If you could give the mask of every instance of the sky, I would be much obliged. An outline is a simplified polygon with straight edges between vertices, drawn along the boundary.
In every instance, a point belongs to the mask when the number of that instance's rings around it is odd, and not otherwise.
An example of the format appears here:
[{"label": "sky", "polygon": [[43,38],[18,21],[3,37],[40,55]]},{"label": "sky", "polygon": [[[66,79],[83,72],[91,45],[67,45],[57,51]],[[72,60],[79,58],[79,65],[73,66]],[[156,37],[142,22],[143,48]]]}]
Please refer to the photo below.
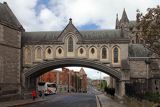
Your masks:
[{"label": "sky", "polygon": [[69,18],[72,18],[74,26],[75,25],[79,30],[83,30],[104,29],[114,29],[115,27],[116,14],[118,13],[120,20],[123,11],[125,7],[125,9],[128,15],[130,21],[131,20],[135,20],[136,16],[136,10],[138,9],[142,12],[146,12],[146,9],[150,7],[156,7],[156,5],[160,4],[160,0],[0,0],[0,2],[2,2],[6,1],[25,29],[27,31],[55,31],[60,30],[62,31],[67,24],[69,20]]},{"label": "sky", "polygon": [[[136,11],[138,8],[141,12],[145,13],[147,9],[148,8],[155,7],[160,4],[160,0],[0,0],[1,3],[6,2],[7,2],[9,6],[20,22],[23,26],[26,31],[55,31],[59,30],[62,31],[69,21],[69,18],[72,18],[72,21],[74,25],[79,29],[77,30],[86,30],[107,29],[114,29],[115,27],[116,14],[118,14],[118,18],[120,19],[123,11],[125,7],[129,20],[135,20],[136,18]],[[96,73],[99,71],[93,70],[94,69],[85,68],[84,69],[90,78],[95,79],[101,78],[100,77],[100,73]],[[76,70],[81,69],[78,67],[71,67],[71,69]],[[107,75],[103,73],[102,74],[102,78]]]}]

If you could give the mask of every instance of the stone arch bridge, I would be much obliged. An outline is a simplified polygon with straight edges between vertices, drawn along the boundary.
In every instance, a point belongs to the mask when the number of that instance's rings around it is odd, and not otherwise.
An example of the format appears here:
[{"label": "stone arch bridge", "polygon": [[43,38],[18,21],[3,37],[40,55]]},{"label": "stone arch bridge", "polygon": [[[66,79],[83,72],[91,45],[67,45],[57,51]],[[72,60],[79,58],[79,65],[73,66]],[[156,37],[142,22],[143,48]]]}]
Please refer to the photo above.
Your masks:
[{"label": "stone arch bridge", "polygon": [[35,86],[36,77],[41,75],[46,72],[59,67],[72,66],[82,66],[96,69],[101,71],[111,76],[114,80],[114,86],[115,84],[117,94],[122,95],[126,94],[125,93],[124,86],[124,81],[130,80],[125,75],[124,77],[124,69],[127,70],[123,66],[127,64],[128,52],[128,47],[129,39],[123,35],[123,31],[121,30],[109,30],[87,31],[78,31],[76,27],[72,24],[72,20],[71,18],[68,24],[64,29],[62,32],[55,31],[51,32],[24,32],[22,38],[23,42],[23,74],[22,72],[23,78],[23,86],[27,88],[34,86]]},{"label": "stone arch bridge", "polygon": [[[20,95],[23,89],[27,89],[35,84],[35,78],[40,75],[50,70],[58,67],[69,66],[84,66],[96,69],[108,74],[112,77],[112,83],[116,90],[117,95],[123,96],[125,93],[125,82],[136,83],[141,83],[141,86],[136,88],[141,92],[149,91],[145,89],[150,89],[151,92],[160,93],[160,65],[160,59],[157,55],[152,53],[148,50],[141,44],[139,44],[141,38],[137,37],[136,21],[131,21],[128,19],[125,9],[123,12],[122,17],[119,21],[118,16],[117,16],[115,29],[107,30],[97,30],[81,31],[76,28],[72,22],[72,19],[70,19],[66,27],[61,31],[50,31],[26,32],[23,27],[13,13],[6,2],[0,4],[0,99],[7,95],[14,95],[12,94]],[[148,84],[148,80],[150,81],[148,86],[145,84]]]}]

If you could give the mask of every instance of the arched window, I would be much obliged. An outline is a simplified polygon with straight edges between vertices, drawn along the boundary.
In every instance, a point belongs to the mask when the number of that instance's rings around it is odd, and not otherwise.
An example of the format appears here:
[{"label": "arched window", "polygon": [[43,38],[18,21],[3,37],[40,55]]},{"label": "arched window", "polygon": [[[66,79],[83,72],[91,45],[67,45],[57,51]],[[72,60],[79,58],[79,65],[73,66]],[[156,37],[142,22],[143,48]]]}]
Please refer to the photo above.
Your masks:
[{"label": "arched window", "polygon": [[115,47],[113,51],[114,55],[114,60],[113,58],[114,62],[113,60],[114,63],[118,63],[118,59],[119,51],[117,47]]},{"label": "arched window", "polygon": [[50,48],[47,50],[48,54],[51,54],[51,49]]},{"label": "arched window", "polygon": [[96,53],[95,52],[94,48],[92,48],[91,51],[92,54]]},{"label": "arched window", "polygon": [[102,50],[102,59],[106,59],[107,57],[107,51],[105,47],[103,47]]},{"label": "arched window", "polygon": [[73,41],[72,37],[69,37],[68,42],[68,52],[73,52]]},{"label": "arched window", "polygon": [[31,49],[29,48],[25,48],[25,62],[26,64],[31,63]]},{"label": "arched window", "polygon": [[80,48],[80,54],[83,54],[83,48]]},{"label": "arched window", "polygon": [[37,49],[36,47],[35,58],[36,59],[41,59],[42,57],[42,50],[39,46]]},{"label": "arched window", "polygon": [[58,50],[59,55],[60,54],[62,53],[62,49],[60,47]]}]

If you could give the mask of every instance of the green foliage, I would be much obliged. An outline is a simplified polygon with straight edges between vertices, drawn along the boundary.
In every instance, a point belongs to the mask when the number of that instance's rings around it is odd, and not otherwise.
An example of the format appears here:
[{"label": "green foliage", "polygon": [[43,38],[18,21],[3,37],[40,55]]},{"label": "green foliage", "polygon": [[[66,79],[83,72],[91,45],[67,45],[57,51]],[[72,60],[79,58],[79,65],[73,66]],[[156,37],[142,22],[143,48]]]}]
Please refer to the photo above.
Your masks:
[{"label": "green foliage", "polygon": [[104,90],[105,88],[106,86],[107,88],[107,82],[104,80],[103,79],[100,83],[100,88]]},{"label": "green foliage", "polygon": [[158,93],[145,93],[144,95],[144,99],[148,100],[153,102],[160,103],[160,94]]},{"label": "green foliage", "polygon": [[139,10],[137,10],[137,21],[138,23],[137,28],[139,31],[137,33],[139,37],[144,39],[146,42],[145,46],[159,55],[160,55],[160,6],[155,7],[157,8],[149,8],[148,7],[147,12],[144,16],[142,13],[141,14]]}]

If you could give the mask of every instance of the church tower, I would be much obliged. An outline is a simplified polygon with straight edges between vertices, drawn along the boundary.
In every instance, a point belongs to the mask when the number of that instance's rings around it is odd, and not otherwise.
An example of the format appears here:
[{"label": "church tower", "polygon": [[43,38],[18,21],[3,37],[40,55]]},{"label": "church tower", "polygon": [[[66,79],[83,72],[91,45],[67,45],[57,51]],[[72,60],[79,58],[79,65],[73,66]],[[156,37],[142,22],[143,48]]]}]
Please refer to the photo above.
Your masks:
[{"label": "church tower", "polygon": [[123,11],[122,17],[120,21],[120,23],[129,23],[129,20],[126,13],[125,8]]},{"label": "church tower", "polygon": [[119,22],[120,24],[118,17],[118,13],[116,16],[116,24],[115,29],[120,29],[120,27]]},{"label": "church tower", "polygon": [[125,27],[126,29],[129,23],[129,20],[126,12],[124,8],[122,16],[119,22],[119,28],[125,29]]}]

